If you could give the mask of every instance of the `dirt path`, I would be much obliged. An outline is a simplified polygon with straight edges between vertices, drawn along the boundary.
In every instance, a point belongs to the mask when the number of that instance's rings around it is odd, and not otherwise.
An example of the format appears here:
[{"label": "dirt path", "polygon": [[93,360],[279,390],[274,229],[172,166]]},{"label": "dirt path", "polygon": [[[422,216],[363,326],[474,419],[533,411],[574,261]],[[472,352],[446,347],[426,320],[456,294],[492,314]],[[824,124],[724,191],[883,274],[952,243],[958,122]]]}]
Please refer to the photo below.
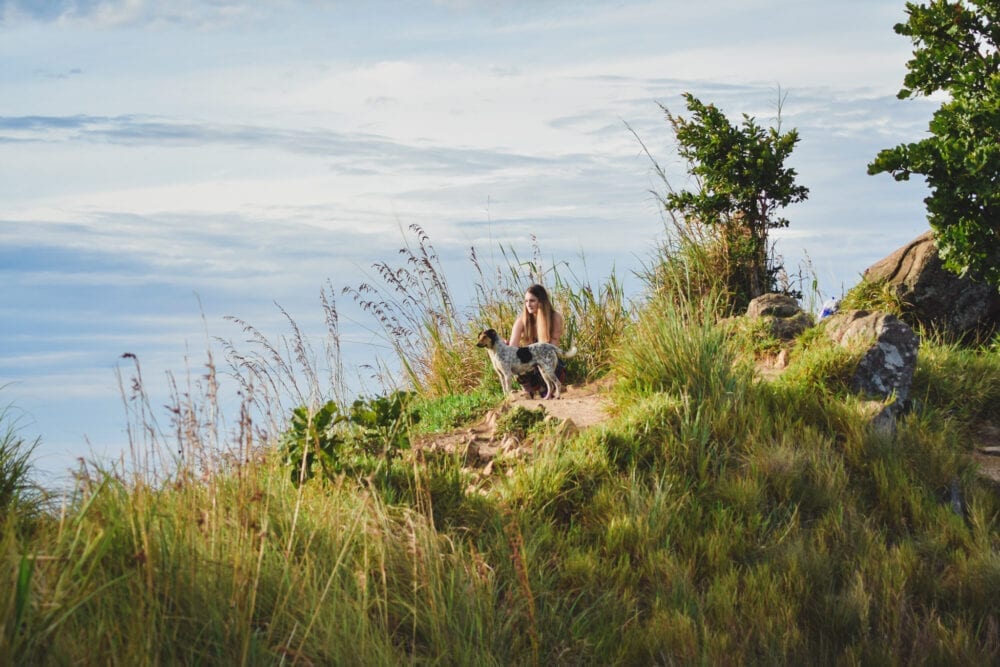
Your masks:
[{"label": "dirt path", "polygon": [[547,419],[559,420],[560,424],[558,428],[567,434],[594,426],[608,419],[610,402],[606,394],[610,382],[603,381],[595,383],[564,387],[561,399],[548,400],[527,398],[523,392],[518,392],[486,415],[477,424],[444,434],[437,434],[419,439],[414,443],[415,447],[427,451],[432,450],[464,454],[468,467],[483,468],[483,474],[487,476],[491,473],[494,459],[501,454],[517,457],[528,454],[530,449],[515,437],[498,435],[497,423],[502,416],[518,407],[531,411],[543,408]]},{"label": "dirt path", "polygon": [[571,420],[577,428],[583,429],[605,421],[608,417],[608,410],[610,403],[605,395],[608,383],[604,382],[577,386],[568,386],[564,388],[560,399],[545,400],[541,399],[528,399],[521,391],[508,401],[512,408],[519,406],[529,410],[535,410],[542,406],[547,414],[555,418]]}]

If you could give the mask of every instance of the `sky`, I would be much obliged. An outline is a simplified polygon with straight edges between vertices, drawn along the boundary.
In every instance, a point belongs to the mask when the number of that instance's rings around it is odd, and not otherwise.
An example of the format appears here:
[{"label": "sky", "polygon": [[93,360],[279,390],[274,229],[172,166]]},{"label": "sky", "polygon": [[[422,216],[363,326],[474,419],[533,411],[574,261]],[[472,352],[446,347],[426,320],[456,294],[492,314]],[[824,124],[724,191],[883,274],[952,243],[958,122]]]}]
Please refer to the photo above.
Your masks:
[{"label": "sky", "polygon": [[519,1],[345,2],[314,0],[0,0],[0,401],[24,438],[39,441],[34,465],[54,479],[76,466],[77,459],[114,460],[129,444],[128,385],[134,354],[159,419],[173,382],[197,381],[209,357],[223,367],[222,340],[239,347],[246,336],[235,317],[277,341],[290,334],[290,321],[320,347],[324,329],[321,289],[335,294],[347,380],[358,392],[377,392],[367,368],[390,351],[342,289],[370,280],[374,262],[397,262],[410,225],[419,225],[432,242],[459,303],[470,303],[476,278],[469,251],[490,259],[505,247],[526,258],[533,253],[596,286],[614,272],[632,295],[642,292],[639,272],[667,231],[653,191],[662,191],[643,143],[677,188],[691,187],[660,105],[684,117],[683,92],[720,107],[736,123],[746,114],[767,127],[778,122],[801,137],[789,161],[810,198],[783,211],[792,224],[774,237],[788,269],[817,279],[822,297],[837,296],[855,284],[866,267],[926,230],[925,185],[865,173],[878,150],[923,137],[935,101],[896,99],[913,46],[891,28],[906,17],[902,0]]}]

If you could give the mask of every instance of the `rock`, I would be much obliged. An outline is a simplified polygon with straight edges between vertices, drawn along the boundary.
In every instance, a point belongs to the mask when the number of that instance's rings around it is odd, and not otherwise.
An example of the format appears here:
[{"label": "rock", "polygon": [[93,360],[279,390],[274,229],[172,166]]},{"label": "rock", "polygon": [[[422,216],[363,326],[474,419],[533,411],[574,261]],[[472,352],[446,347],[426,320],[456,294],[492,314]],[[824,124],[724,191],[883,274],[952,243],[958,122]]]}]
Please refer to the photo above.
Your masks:
[{"label": "rock", "polygon": [[749,304],[746,313],[747,317],[762,318],[769,320],[772,334],[776,337],[783,340],[790,340],[795,338],[806,330],[814,325],[813,317],[801,309],[798,303],[794,298],[787,295],[775,293],[768,293],[755,298]]},{"label": "rock", "polygon": [[896,402],[882,407],[869,422],[872,430],[889,439],[894,438],[896,431],[896,423],[898,410],[896,407]]},{"label": "rock", "polygon": [[957,477],[953,477],[950,484],[949,491],[949,498],[952,510],[957,516],[965,516],[965,506],[961,491],[959,480]]},{"label": "rock", "polygon": [[747,316],[752,317],[762,317],[766,316],[783,317],[790,317],[801,311],[798,302],[792,297],[787,295],[776,293],[767,293],[751,300],[747,309]]},{"label": "rock", "polygon": [[844,347],[868,346],[853,376],[853,387],[855,391],[885,399],[894,396],[898,405],[902,406],[909,399],[909,392],[916,365],[920,339],[908,325],[891,314],[852,310],[838,312],[822,322],[826,335]]},{"label": "rock", "polygon": [[864,279],[871,282],[885,281],[908,307],[905,317],[911,325],[921,325],[956,340],[972,339],[991,336],[1000,326],[1000,291],[986,284],[956,275],[946,270],[939,256],[932,232],[928,231],[868,268],[864,273]]}]

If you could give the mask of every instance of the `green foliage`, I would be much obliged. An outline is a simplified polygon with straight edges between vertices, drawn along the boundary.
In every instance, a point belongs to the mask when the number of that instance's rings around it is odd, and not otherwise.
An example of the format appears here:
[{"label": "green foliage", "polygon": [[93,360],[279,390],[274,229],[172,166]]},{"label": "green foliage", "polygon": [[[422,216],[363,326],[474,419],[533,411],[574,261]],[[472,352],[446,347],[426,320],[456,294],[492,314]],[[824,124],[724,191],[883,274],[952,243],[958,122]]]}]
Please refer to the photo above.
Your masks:
[{"label": "green foliage", "polygon": [[844,310],[848,309],[887,312],[902,318],[906,315],[910,308],[909,304],[900,297],[899,291],[886,281],[873,281],[864,279],[848,291],[840,301],[840,308]]},{"label": "green foliage", "polygon": [[292,480],[298,483],[311,479],[318,473],[330,478],[343,474],[354,476],[364,476],[388,464],[410,446],[409,427],[419,421],[419,414],[408,407],[414,392],[397,391],[387,396],[355,400],[347,414],[332,400],[313,412],[303,405],[293,409],[289,426],[280,438],[281,450]]},{"label": "green foliage", "polygon": [[32,479],[33,466],[31,458],[40,441],[28,442],[20,435],[16,418],[12,417],[10,406],[0,410],[0,524],[8,517],[24,520],[30,518],[39,511],[42,498],[42,492]]},{"label": "green foliage", "polygon": [[774,265],[768,242],[769,230],[788,226],[789,221],[777,215],[778,210],[807,198],[808,189],[795,184],[796,171],[784,165],[799,139],[795,130],[782,134],[779,128],[762,128],[746,113],[740,126],[732,125],[720,109],[711,104],[706,105],[690,94],[684,94],[687,106],[692,115],[690,120],[672,114],[663,108],[677,138],[679,155],[688,162],[688,170],[698,180],[698,191],[683,190],[669,193],[662,199],[668,209],[718,231],[730,271],[729,285],[734,306],[742,309],[753,298],[776,288],[776,276],[782,267]]},{"label": "green foliage", "polygon": [[576,279],[566,279],[557,271],[555,275],[554,298],[566,320],[565,347],[576,346],[579,354],[565,361],[569,383],[594,380],[607,374],[613,365],[613,355],[619,342],[632,321],[632,309],[625,295],[624,287],[613,270],[601,285],[593,286],[588,282]]},{"label": "green foliage", "polygon": [[364,441],[386,451],[397,452],[409,448],[408,432],[410,425],[419,422],[420,418],[419,414],[409,410],[409,404],[416,393],[403,391],[396,391],[388,396],[381,396],[366,400],[358,399],[351,406],[350,421],[361,428],[361,436]]},{"label": "green foliage", "polygon": [[1000,405],[1000,350],[973,350],[954,344],[942,343],[931,337],[925,337],[922,342],[910,396],[926,405],[928,409],[940,411],[942,417],[963,425],[977,425],[992,419],[1000,427],[996,415],[996,406]]},{"label": "green foliage", "polygon": [[915,48],[898,98],[944,92],[948,97],[931,119],[927,138],[880,151],[868,168],[870,175],[888,171],[898,181],[908,180],[913,173],[924,176],[931,193],[925,200],[930,225],[946,267],[958,274],[968,274],[1000,288],[1000,84],[1000,33],[997,29],[1000,11],[995,0],[970,0],[963,2],[935,0],[927,4],[906,3],[908,21],[894,26],[895,32],[911,39]]},{"label": "green foliage", "polygon": [[814,333],[797,340],[790,355],[793,361],[775,382],[779,387],[794,387],[812,392],[818,396],[831,397],[835,396],[843,398],[849,394],[855,370],[860,360],[860,353],[836,344],[817,328]]},{"label": "green foliage", "polygon": [[778,353],[786,345],[783,341],[775,336],[772,325],[768,318],[760,317],[755,318],[743,317],[735,317],[725,321],[722,324],[729,336],[733,338],[734,343],[741,351],[756,358],[763,356],[771,356]]}]

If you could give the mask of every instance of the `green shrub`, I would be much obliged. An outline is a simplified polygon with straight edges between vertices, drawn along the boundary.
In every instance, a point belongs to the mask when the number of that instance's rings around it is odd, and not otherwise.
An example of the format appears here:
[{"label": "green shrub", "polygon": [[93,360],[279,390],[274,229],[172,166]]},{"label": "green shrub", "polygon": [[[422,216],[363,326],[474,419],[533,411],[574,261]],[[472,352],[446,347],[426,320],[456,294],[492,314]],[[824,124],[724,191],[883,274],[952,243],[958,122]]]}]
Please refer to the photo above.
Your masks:
[{"label": "green shrub", "polygon": [[346,414],[334,401],[327,402],[314,412],[302,405],[292,411],[289,428],[280,437],[280,446],[292,480],[299,484],[319,473],[331,479],[342,474],[354,477],[364,477],[381,468],[386,475],[390,473],[389,464],[410,447],[409,432],[411,426],[419,421],[419,414],[411,410],[409,404],[415,394],[411,392],[397,391],[387,396],[356,400]]}]

